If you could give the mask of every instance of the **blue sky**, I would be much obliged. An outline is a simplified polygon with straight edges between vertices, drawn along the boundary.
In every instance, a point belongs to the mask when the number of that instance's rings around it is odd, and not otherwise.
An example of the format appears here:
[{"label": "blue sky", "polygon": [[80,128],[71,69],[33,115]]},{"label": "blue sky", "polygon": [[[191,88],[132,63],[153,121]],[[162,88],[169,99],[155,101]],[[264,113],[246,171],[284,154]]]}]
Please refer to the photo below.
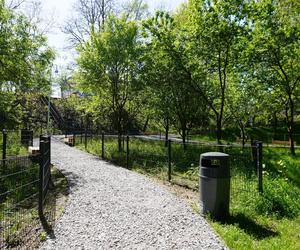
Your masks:
[{"label": "blue sky", "polygon": [[[71,12],[72,6],[76,0],[42,0],[43,8],[43,16],[47,17],[52,16],[55,21],[55,24],[51,32],[47,35],[49,40],[49,44],[56,49],[59,54],[56,63],[61,65],[66,63],[73,59],[69,49],[68,51],[64,49],[66,47],[67,43],[66,39],[66,35],[61,32],[59,28],[61,26],[64,24],[64,20],[67,19]],[[145,0],[149,7],[150,11],[154,11],[155,9],[163,7],[164,9],[171,10],[175,10],[177,6],[181,3],[187,0]],[[117,2],[123,2],[123,0],[117,0]]]}]

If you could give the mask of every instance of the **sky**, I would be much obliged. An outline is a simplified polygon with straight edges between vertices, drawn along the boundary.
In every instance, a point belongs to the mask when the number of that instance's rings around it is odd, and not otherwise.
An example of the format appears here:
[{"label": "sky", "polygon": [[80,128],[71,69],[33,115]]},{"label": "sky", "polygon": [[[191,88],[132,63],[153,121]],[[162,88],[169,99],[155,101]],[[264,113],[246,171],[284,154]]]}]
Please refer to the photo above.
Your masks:
[{"label": "sky", "polygon": [[[65,65],[73,60],[74,56],[70,50],[71,49],[66,49],[67,44],[67,36],[61,32],[60,27],[63,26],[65,20],[69,17],[72,10],[72,6],[77,0],[42,0],[43,7],[43,11],[42,15],[45,19],[49,19],[52,17],[54,21],[51,31],[47,34],[50,47],[51,46],[58,52],[56,62],[54,63],[60,66]],[[178,5],[187,0],[145,0],[149,7],[150,12],[152,12],[159,8],[163,7],[165,9],[170,11],[175,10]],[[117,2],[122,3],[123,0],[117,0]]]},{"label": "sky", "polygon": [[[48,41],[49,45],[54,48],[57,54],[54,64],[53,71],[58,68],[58,74],[64,68],[66,68],[69,63],[74,62],[75,52],[70,49],[66,49],[67,45],[68,47],[67,35],[62,32],[60,28],[64,25],[66,19],[70,16],[72,11],[72,7],[77,0],[42,0],[42,11],[41,16],[47,24],[51,19],[51,28],[47,33]],[[170,11],[176,10],[174,9],[187,0],[145,0],[149,7],[149,11],[153,12],[157,9],[162,9]],[[61,93],[59,85],[53,81],[52,86],[52,97],[60,97]],[[127,0],[116,0],[116,2],[121,3]]]}]

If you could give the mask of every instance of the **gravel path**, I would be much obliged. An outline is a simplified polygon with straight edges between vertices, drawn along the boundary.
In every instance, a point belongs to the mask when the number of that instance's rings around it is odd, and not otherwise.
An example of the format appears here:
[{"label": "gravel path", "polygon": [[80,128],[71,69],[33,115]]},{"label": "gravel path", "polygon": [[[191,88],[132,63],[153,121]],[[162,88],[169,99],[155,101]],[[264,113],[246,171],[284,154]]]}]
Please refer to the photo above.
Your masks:
[{"label": "gravel path", "polygon": [[40,249],[56,249],[60,250],[73,249],[226,249],[223,243],[216,235],[204,219],[200,216],[192,212],[189,206],[161,186],[154,183],[146,177],[134,172],[114,166],[77,149],[66,146],[53,138],[52,143],[52,161],[68,178],[70,185],[69,201],[64,214],[56,225],[54,233],[55,237],[46,241]]}]

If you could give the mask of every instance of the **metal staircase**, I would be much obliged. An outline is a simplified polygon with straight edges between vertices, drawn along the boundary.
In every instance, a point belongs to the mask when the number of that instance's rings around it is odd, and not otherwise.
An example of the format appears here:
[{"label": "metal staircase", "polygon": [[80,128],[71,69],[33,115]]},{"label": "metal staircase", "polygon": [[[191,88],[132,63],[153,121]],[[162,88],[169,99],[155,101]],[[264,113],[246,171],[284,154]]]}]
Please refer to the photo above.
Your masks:
[{"label": "metal staircase", "polygon": [[45,96],[41,96],[40,99],[40,100],[42,103],[44,105],[48,107],[49,105],[50,111],[50,115],[53,120],[59,129],[64,132],[69,130],[68,125],[63,117],[58,110],[54,104],[50,101],[50,104],[49,102],[49,98]]}]

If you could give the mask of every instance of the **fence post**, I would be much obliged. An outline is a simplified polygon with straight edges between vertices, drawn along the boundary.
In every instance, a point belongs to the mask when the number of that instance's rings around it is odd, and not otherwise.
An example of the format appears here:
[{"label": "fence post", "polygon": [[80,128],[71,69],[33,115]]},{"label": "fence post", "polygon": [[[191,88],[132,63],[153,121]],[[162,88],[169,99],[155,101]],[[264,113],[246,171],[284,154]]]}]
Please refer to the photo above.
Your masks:
[{"label": "fence post", "polygon": [[127,134],[126,141],[126,165],[128,169],[129,167],[129,137]]},{"label": "fence post", "polygon": [[42,140],[40,140],[40,156],[39,173],[39,192],[38,209],[38,213],[41,220],[43,217],[43,195],[44,177],[44,165],[45,161],[44,158],[45,146],[45,142]]},{"label": "fence post", "polygon": [[6,154],[7,144],[7,133],[5,129],[3,129],[2,134],[3,136],[2,140],[3,138],[2,149],[2,154],[3,166],[5,167]]},{"label": "fence post", "polygon": [[102,142],[102,147],[101,156],[103,160],[105,155],[104,146],[104,132],[102,132],[101,140]]},{"label": "fence post", "polygon": [[261,194],[263,191],[263,183],[262,166],[262,142],[257,142],[256,146],[257,148],[257,168],[258,184],[258,190]]},{"label": "fence post", "polygon": [[168,181],[171,181],[171,169],[172,171],[171,166],[171,159],[172,161],[171,156],[171,140],[168,140]]},{"label": "fence post", "polygon": [[87,150],[87,130],[85,130],[85,150]]}]

